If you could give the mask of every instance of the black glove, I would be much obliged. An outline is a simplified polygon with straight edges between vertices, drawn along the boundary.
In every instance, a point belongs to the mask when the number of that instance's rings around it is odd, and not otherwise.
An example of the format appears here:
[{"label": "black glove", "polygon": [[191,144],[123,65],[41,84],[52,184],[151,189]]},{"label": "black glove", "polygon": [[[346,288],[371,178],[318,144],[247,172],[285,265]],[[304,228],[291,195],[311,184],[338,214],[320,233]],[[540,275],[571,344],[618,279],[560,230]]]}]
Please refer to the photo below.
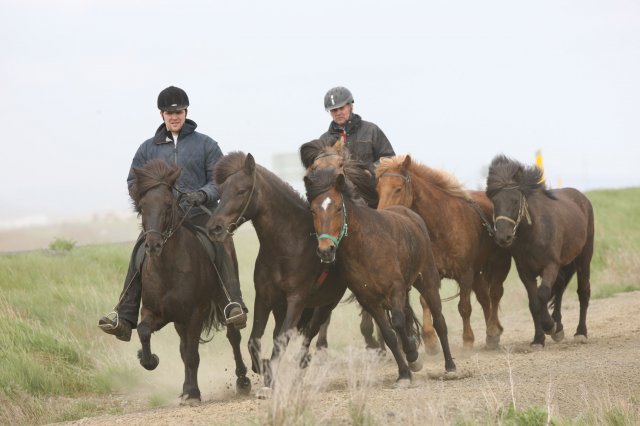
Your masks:
[{"label": "black glove", "polygon": [[205,192],[200,190],[191,192],[185,194],[184,198],[187,202],[193,206],[198,206],[205,203],[207,200],[207,196]]}]

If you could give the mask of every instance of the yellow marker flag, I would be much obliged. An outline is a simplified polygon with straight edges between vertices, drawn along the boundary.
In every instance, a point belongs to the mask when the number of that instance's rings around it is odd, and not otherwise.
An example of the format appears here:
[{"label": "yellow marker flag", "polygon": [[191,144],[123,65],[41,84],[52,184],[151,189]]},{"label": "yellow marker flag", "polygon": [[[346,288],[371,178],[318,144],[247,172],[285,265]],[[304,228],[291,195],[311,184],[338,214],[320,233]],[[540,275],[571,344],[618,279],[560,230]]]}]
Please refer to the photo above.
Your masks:
[{"label": "yellow marker flag", "polygon": [[535,161],[536,165],[542,172],[543,173],[540,182],[541,183],[545,182],[544,168],[543,161],[542,152],[539,148],[536,152],[535,157]]}]

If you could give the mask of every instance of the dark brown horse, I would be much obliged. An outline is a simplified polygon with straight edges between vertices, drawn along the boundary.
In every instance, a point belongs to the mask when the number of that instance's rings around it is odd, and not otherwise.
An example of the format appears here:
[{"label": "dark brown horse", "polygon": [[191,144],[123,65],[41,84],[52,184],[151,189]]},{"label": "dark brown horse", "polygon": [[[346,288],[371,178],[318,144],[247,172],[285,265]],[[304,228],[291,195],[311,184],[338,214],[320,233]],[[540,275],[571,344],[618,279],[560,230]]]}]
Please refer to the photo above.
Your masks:
[{"label": "dark brown horse", "polygon": [[[423,218],[429,231],[436,265],[441,277],[453,279],[459,284],[460,292],[458,310],[463,320],[463,345],[468,348],[474,347],[474,336],[470,321],[472,310],[470,296],[472,288],[483,310],[486,324],[486,347],[497,348],[503,328],[498,317],[499,302],[503,294],[503,283],[510,269],[511,259],[509,251],[498,246],[490,235],[492,224],[487,223],[493,212],[493,206],[487,196],[481,191],[468,191],[450,174],[427,167],[414,161],[408,155],[381,159],[376,171],[378,179],[377,188],[380,197],[379,209],[392,205],[401,205],[410,208]],[[427,347],[436,348],[435,334],[431,325],[429,309],[423,311],[424,340]]]},{"label": "dark brown horse", "polygon": [[[494,158],[490,166],[487,181],[487,194],[494,204],[495,218],[495,238],[497,243],[511,251],[520,277],[527,290],[530,308],[535,328],[535,333],[532,346],[544,347],[545,333],[550,334],[554,340],[560,341],[564,336],[561,314],[562,296],[572,276],[577,272],[578,284],[577,292],[580,304],[580,315],[576,333],[574,337],[577,341],[586,342],[587,336],[586,315],[590,297],[590,264],[593,252],[594,236],[594,216],[591,204],[584,194],[573,188],[550,190],[545,187],[542,171],[534,166],[526,167],[520,163],[501,155]],[[547,304],[553,301],[553,317],[549,315]],[[541,284],[537,286],[537,276],[541,276]]]},{"label": "dark brown horse", "polygon": [[[183,216],[173,192],[175,182],[181,171],[178,167],[168,164],[162,160],[151,160],[142,167],[134,169],[137,181],[132,193],[135,208],[141,216],[144,242],[147,254],[141,266],[142,296],[142,308],[141,321],[136,328],[143,348],[137,353],[142,366],[148,370],[156,369],[160,359],[151,352],[150,341],[152,333],[173,322],[180,338],[180,353],[186,369],[182,397],[186,403],[199,402],[201,396],[197,379],[200,358],[198,349],[202,336],[221,326],[219,319],[224,319],[216,301],[225,300],[217,273],[203,246],[193,231],[185,226]],[[227,337],[232,346],[236,365],[237,391],[248,394],[252,385],[246,375],[247,369],[242,359],[240,348],[241,334],[235,327],[227,327]]]},{"label": "dark brown horse", "polygon": [[265,387],[270,388],[273,380],[270,370],[270,362],[261,362],[261,340],[270,313],[286,306],[286,315],[280,319],[276,315],[276,330],[277,337],[270,361],[276,360],[288,339],[287,332],[300,325],[305,308],[316,308],[312,317],[303,329],[305,335],[303,359],[310,342],[344,294],[346,287],[334,273],[320,263],[316,255],[317,244],[314,235],[313,221],[308,203],[285,182],[262,166],[256,164],[252,155],[236,152],[220,158],[215,170],[215,176],[221,196],[220,203],[207,225],[210,238],[221,241],[234,233],[243,222],[249,220],[253,223],[260,245],[254,271],[254,283],[256,291],[253,324],[249,345],[253,371],[264,375]]},{"label": "dark brown horse", "polygon": [[[402,206],[392,206],[382,210],[371,209],[359,198],[347,183],[343,174],[336,173],[335,169],[317,169],[304,178],[318,240],[317,245],[318,254],[324,263],[333,263],[337,258],[336,266],[360,304],[374,319],[382,331],[385,342],[392,352],[399,368],[398,385],[405,386],[411,381],[411,368],[419,357],[416,340],[409,338],[409,325],[413,320],[408,309],[407,297],[411,286],[415,287],[426,300],[432,312],[434,325],[442,345],[446,372],[455,372],[456,368],[449,349],[446,323],[442,314],[439,293],[440,279],[436,269],[428,235],[424,222],[417,214]],[[396,335],[400,337],[404,357],[398,347]],[[391,311],[391,324],[385,312]]]},{"label": "dark brown horse", "polygon": [[[375,171],[372,166],[352,159],[342,137],[335,141],[325,140],[313,140],[303,144],[300,148],[300,158],[307,175],[317,169],[330,168],[336,169],[337,173],[343,173],[348,180],[353,184],[361,198],[372,208],[376,208],[378,203],[378,195],[375,184]],[[378,328],[378,339],[374,338],[374,326],[372,317],[365,310],[361,310],[361,318],[360,329],[365,341],[367,348],[384,350],[384,341]],[[324,348],[328,347],[327,334],[329,320],[320,329],[317,342],[317,348]]]}]

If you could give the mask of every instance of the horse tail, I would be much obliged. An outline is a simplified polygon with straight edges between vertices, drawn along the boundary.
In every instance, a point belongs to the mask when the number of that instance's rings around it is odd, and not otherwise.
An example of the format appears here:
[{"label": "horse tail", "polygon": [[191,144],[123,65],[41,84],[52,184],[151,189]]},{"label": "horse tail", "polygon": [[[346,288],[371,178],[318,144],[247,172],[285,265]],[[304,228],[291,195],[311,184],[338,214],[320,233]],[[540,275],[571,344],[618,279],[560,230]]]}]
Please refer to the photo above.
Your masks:
[{"label": "horse tail", "polygon": [[214,300],[212,300],[208,311],[206,315],[204,320],[200,338],[199,340],[201,344],[208,343],[214,338],[212,334],[210,338],[206,339],[211,333],[212,330],[217,331],[221,330],[223,326],[223,320],[224,316],[221,310],[217,305]]},{"label": "horse tail", "polygon": [[[409,329],[407,329],[407,334],[410,336],[414,336],[416,340],[417,346],[419,347],[422,341],[422,325],[419,319],[416,315],[410,303],[408,297],[405,309],[405,315],[410,315],[412,320],[411,325]],[[390,311],[387,311],[387,315],[391,316],[390,315]],[[391,319],[389,316],[389,322]]]},{"label": "horse tail", "polygon": [[457,293],[451,296],[441,299],[442,302],[448,302],[455,299],[460,295],[460,292],[459,287]]}]

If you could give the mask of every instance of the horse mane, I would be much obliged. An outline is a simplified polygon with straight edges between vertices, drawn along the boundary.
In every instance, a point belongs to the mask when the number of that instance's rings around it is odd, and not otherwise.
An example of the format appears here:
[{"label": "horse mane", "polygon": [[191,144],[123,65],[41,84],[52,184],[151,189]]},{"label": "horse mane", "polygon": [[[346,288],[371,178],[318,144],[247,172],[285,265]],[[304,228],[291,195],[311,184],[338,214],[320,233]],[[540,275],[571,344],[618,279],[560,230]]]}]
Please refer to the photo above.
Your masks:
[{"label": "horse mane", "polygon": [[[420,181],[428,182],[450,196],[467,200],[472,200],[468,192],[455,176],[448,172],[431,168],[418,162],[411,158],[410,172]],[[402,167],[406,155],[400,155],[392,157],[385,157],[381,159],[376,169],[376,177],[378,178],[384,173],[397,173]]]},{"label": "horse mane", "polygon": [[[214,168],[214,178],[218,186],[222,184],[232,175],[243,170],[247,156],[244,152],[238,151],[234,151],[220,158],[217,162]],[[289,197],[301,201],[306,205],[307,202],[300,193],[295,190],[291,185],[261,165],[255,162],[256,173],[268,179],[272,185],[280,187]]]},{"label": "horse mane", "polygon": [[[324,168],[312,171],[305,179],[306,196],[309,203],[320,194],[325,192],[335,186],[336,179],[339,175],[334,168]],[[345,180],[346,184],[343,189],[342,194],[344,197],[361,204],[363,201],[356,192],[352,184],[350,184],[348,180]]]},{"label": "horse mane", "polygon": [[134,172],[136,176],[136,180],[131,189],[130,194],[135,208],[139,213],[139,202],[143,195],[150,189],[156,186],[160,183],[165,183],[173,186],[173,182],[170,182],[170,178],[173,178],[179,167],[168,163],[161,159],[151,159],[140,168],[135,168]]},{"label": "horse mane", "polygon": [[526,166],[515,160],[508,158],[504,154],[500,154],[493,159],[490,165],[487,180],[486,194],[491,198],[499,191],[503,189],[519,189],[525,197],[530,196],[535,190],[540,190],[548,197],[552,199],[557,199],[547,187],[543,178],[543,171],[536,166]]}]

